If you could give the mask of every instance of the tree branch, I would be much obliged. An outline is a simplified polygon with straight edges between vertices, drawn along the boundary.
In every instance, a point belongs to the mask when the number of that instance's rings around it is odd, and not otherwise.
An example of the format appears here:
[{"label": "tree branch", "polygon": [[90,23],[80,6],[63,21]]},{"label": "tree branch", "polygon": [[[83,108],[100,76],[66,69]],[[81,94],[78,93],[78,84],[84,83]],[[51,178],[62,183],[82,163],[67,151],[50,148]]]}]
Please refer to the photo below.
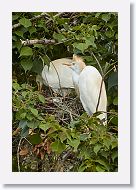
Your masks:
[{"label": "tree branch", "polygon": [[42,39],[40,40],[37,39],[33,40],[28,40],[28,39],[24,41],[20,39],[22,44],[22,45],[26,46],[27,45],[42,44],[46,45],[49,44],[55,44],[56,43],[55,40]]}]

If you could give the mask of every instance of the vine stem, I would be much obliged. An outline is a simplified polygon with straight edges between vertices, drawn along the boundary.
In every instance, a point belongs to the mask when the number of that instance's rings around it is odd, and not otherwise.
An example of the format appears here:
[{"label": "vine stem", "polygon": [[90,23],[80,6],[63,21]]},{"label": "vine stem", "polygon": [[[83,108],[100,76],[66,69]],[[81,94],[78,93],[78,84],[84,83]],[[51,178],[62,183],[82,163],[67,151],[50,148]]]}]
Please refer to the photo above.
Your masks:
[{"label": "vine stem", "polygon": [[104,74],[101,66],[98,60],[93,52],[91,50],[91,52],[97,63],[101,71],[102,76],[103,78]]}]

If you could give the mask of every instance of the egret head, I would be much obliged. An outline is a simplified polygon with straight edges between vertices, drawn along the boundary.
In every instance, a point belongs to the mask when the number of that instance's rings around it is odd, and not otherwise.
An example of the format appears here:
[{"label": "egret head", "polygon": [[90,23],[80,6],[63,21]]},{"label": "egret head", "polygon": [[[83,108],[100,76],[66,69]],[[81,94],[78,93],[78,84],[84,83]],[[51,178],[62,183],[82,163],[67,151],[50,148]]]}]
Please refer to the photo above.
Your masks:
[{"label": "egret head", "polygon": [[72,70],[79,74],[81,73],[81,72],[85,67],[86,66],[82,58],[74,54],[73,57],[73,61],[70,63],[65,63],[63,64],[69,66]]}]

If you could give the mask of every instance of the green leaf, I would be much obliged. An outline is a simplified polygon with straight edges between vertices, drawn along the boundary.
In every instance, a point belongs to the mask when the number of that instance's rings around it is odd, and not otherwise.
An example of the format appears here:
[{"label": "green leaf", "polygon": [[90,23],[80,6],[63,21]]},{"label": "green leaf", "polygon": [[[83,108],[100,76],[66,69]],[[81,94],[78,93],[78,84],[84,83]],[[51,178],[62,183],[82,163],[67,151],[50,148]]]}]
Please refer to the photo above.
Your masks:
[{"label": "green leaf", "polygon": [[39,121],[36,121],[32,120],[34,121],[29,121],[27,122],[27,126],[32,129],[34,129],[38,127],[39,125]]},{"label": "green leaf", "polygon": [[51,61],[49,57],[46,55],[45,55],[41,58],[43,58],[44,62],[47,66],[49,66]]},{"label": "green leaf", "polygon": [[85,146],[82,146],[80,152],[80,154],[79,154],[82,159],[83,157],[86,161],[86,159],[91,159],[89,158],[93,155],[90,154],[92,154],[90,149]]},{"label": "green leaf", "polygon": [[51,147],[52,151],[53,151],[59,154],[63,152],[65,150],[66,146],[65,144],[58,140],[57,140],[51,144]]},{"label": "green leaf", "polygon": [[26,126],[22,128],[21,134],[20,134],[22,138],[28,136],[29,132],[29,128]]},{"label": "green leaf", "polygon": [[[17,41],[17,37],[13,35],[12,36],[12,40],[15,41]],[[13,50],[15,48],[16,48],[15,42],[13,42],[12,45]]]},{"label": "green leaf", "polygon": [[28,59],[22,59],[20,63],[22,66],[26,74],[26,71],[30,71],[33,65],[32,61],[30,59],[26,60]]},{"label": "green leaf", "polygon": [[33,27],[29,27],[29,29],[28,29],[30,34],[31,36],[31,34],[36,32],[36,28],[32,26]]},{"label": "green leaf", "polygon": [[111,30],[107,31],[106,30],[105,35],[109,38],[115,37],[114,36],[114,34],[115,32]]},{"label": "green leaf", "polygon": [[83,163],[83,165],[82,163],[78,169],[78,172],[82,172],[89,167]]},{"label": "green leaf", "polygon": [[114,86],[117,86],[118,84],[118,72],[113,72],[108,79],[108,90]]},{"label": "green leaf", "polygon": [[101,155],[105,158],[107,159],[109,155],[109,151],[103,151],[105,150],[101,151]]},{"label": "green leaf", "polygon": [[95,14],[95,17],[98,18],[101,14],[101,12],[99,12]]},{"label": "green leaf", "polygon": [[45,103],[45,97],[43,95],[39,94],[38,96],[39,100],[43,103]]},{"label": "green leaf", "polygon": [[110,167],[108,163],[103,160],[99,159],[99,160],[94,161],[100,164],[105,167],[108,172],[110,169]]},{"label": "green leaf", "polygon": [[23,128],[22,129],[26,126],[27,126],[27,121],[25,120],[21,120],[19,123],[19,128]]},{"label": "green leaf", "polygon": [[117,140],[115,141],[116,140],[112,141],[111,145],[112,143],[112,149],[115,149],[113,148],[118,147],[118,141]]},{"label": "green leaf", "polygon": [[91,45],[92,46],[95,48],[96,48],[96,44],[94,43],[95,39],[95,38],[92,34],[90,37],[86,37],[84,38],[85,40],[86,45],[89,46]]},{"label": "green leaf", "polygon": [[12,86],[15,91],[20,90],[21,89],[20,85],[16,82],[13,82]]},{"label": "green leaf", "polygon": [[82,141],[86,141],[89,137],[90,139],[90,134],[80,134],[80,140]]},{"label": "green leaf", "polygon": [[98,144],[94,146],[94,151],[96,155],[97,155],[97,154],[101,148],[103,146],[99,144]]},{"label": "green leaf", "polygon": [[44,46],[41,44],[34,44],[34,47],[41,49],[44,49]]},{"label": "green leaf", "polygon": [[85,43],[79,43],[75,42],[74,44],[73,42],[73,47],[79,49],[83,54],[84,52],[88,47],[89,45]]},{"label": "green leaf", "polygon": [[24,32],[20,30],[16,30],[18,31],[15,31],[15,33],[18,37],[19,36],[23,38],[23,36]]},{"label": "green leaf", "polygon": [[105,20],[103,21],[108,22],[110,20],[111,16],[109,13],[106,13],[102,15],[102,20]]},{"label": "green leaf", "polygon": [[26,98],[26,96],[28,93],[29,92],[23,91],[22,94],[23,97]]},{"label": "green leaf", "polygon": [[27,28],[31,26],[32,24],[30,20],[25,18],[21,18],[19,21],[20,24]]},{"label": "green leaf", "polygon": [[73,127],[79,127],[80,125],[80,120],[75,121],[77,120],[75,120],[70,122],[69,127],[75,128]]},{"label": "green leaf", "polygon": [[103,144],[107,147],[108,150],[111,144],[111,139],[109,139],[105,137],[103,140]]},{"label": "green leaf", "polygon": [[56,33],[56,31],[53,35],[53,38],[57,40],[59,42],[61,42],[65,40],[66,39],[64,35],[60,33]]},{"label": "green leaf", "polygon": [[20,56],[29,56],[33,55],[32,48],[28,47],[22,47],[21,49]]},{"label": "green leaf", "polygon": [[115,97],[114,101],[113,99],[113,103],[114,105],[118,105],[118,97]]},{"label": "green leaf", "polygon": [[115,159],[118,158],[118,151],[113,151],[111,156],[113,163]]},{"label": "green leaf", "polygon": [[24,119],[26,116],[26,111],[24,114],[23,112],[20,116],[21,119]]},{"label": "green leaf", "polygon": [[35,58],[33,62],[33,65],[31,71],[36,73],[40,75],[41,75],[41,73],[43,69],[43,63],[41,59],[39,59]]},{"label": "green leaf", "polygon": [[46,132],[50,127],[51,129],[53,125],[50,123],[48,122],[44,124],[40,124],[39,127],[41,129],[45,131]]},{"label": "green leaf", "polygon": [[31,113],[28,113],[26,116],[26,118],[30,121],[32,121],[34,117],[33,116]]},{"label": "green leaf", "polygon": [[96,171],[99,172],[104,172],[105,170],[103,166],[99,165],[96,166]]},{"label": "green leaf", "polygon": [[74,148],[74,151],[77,151],[77,149],[80,143],[80,139],[70,139],[72,140],[68,140],[68,144]]},{"label": "green leaf", "polygon": [[63,141],[67,139],[67,136],[65,132],[60,132],[59,135],[59,137],[62,143],[63,143]]},{"label": "green leaf", "polygon": [[39,115],[38,114],[38,110],[34,108],[30,108],[31,113],[35,116]]},{"label": "green leaf", "polygon": [[17,15],[12,15],[12,21],[17,20],[18,19],[20,15],[15,14]]},{"label": "green leaf", "polygon": [[42,140],[40,136],[41,135],[37,133],[37,134],[32,135],[29,137],[29,141],[34,145],[39,144],[43,141]]},{"label": "green leaf", "polygon": [[111,119],[111,123],[115,125],[118,125],[118,117],[114,116],[116,117],[114,117]]}]

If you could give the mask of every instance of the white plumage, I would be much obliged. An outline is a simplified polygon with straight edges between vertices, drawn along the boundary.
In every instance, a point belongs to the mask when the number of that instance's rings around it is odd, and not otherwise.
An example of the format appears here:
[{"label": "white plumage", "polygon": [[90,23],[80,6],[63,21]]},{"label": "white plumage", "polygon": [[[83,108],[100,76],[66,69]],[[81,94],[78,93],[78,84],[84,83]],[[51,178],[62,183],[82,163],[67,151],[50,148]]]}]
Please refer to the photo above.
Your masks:
[{"label": "white plumage", "polygon": [[[65,65],[70,66],[73,72],[72,73],[73,82],[77,91],[79,92],[80,99],[83,106],[83,107],[88,114],[89,115],[91,115],[97,111],[101,111],[106,112],[107,110],[107,98],[104,81],[102,82],[102,77],[99,72],[95,67],[91,66],[86,66],[82,59],[79,57],[75,55],[73,55],[73,62],[71,63],[65,63]],[[98,116],[101,120],[104,119],[106,120],[107,118],[107,114],[105,113],[103,113]],[[101,95],[100,92],[101,84],[102,83]],[[100,95],[100,99],[99,104],[98,103],[99,96],[100,93]],[[97,107],[97,103],[98,105],[98,108]]]},{"label": "white plumage", "polygon": [[[72,77],[72,70],[68,67],[64,65],[65,62],[70,63],[72,63],[72,59],[62,58],[63,59],[58,59],[51,62],[49,67],[49,69],[47,65],[44,66],[42,73],[43,82],[46,86],[50,86],[53,90],[54,91],[61,94],[61,91],[66,95],[67,93],[67,89],[72,88],[74,88]],[[61,87],[61,90],[60,89]]]}]

